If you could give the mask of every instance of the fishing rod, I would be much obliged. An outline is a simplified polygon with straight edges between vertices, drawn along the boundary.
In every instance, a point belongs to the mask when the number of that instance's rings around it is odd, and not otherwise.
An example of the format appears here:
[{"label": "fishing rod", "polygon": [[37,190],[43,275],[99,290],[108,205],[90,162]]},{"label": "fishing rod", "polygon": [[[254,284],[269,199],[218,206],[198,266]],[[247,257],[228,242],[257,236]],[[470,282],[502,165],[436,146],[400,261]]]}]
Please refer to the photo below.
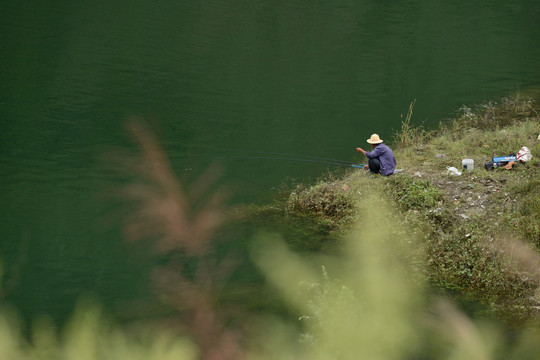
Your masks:
[{"label": "fishing rod", "polygon": [[253,150],[244,151],[242,150],[222,149],[222,151],[237,152],[241,152],[246,153],[244,152],[263,154],[283,156],[287,157],[289,159],[293,157],[296,158],[314,159],[316,160],[329,161],[333,164],[337,163],[341,163],[346,165],[350,165],[350,162],[348,161],[341,160],[323,157],[310,156],[306,155],[291,154],[276,152],[261,151]]},{"label": "fishing rod", "polygon": [[300,158],[278,157],[254,156],[225,156],[221,157],[211,157],[214,159],[244,159],[249,160],[251,159],[256,160],[260,159],[269,160],[279,160],[292,161],[314,163],[325,164],[339,166],[343,166],[357,168],[364,168],[364,164],[355,164],[349,163],[339,160],[337,160],[341,162],[333,162],[327,161],[315,160]]}]

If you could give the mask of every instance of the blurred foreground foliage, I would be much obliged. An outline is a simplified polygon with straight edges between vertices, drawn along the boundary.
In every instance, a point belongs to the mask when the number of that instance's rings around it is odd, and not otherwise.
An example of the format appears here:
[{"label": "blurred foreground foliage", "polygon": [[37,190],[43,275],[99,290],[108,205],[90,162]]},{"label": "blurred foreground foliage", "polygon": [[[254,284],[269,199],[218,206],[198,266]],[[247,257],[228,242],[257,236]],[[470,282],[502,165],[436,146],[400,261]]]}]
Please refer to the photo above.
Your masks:
[{"label": "blurred foreground foliage", "polygon": [[77,308],[71,320],[61,332],[57,330],[51,320],[46,317],[36,320],[29,338],[22,335],[14,313],[5,309],[0,319],[0,359],[4,360],[56,360],[60,359],[101,360],[113,359],[156,360],[197,359],[198,350],[195,345],[186,338],[178,337],[164,330],[158,331],[150,327],[134,332],[128,331],[107,321],[102,315],[98,307],[89,303],[81,303]]},{"label": "blurred foreground foliage", "polygon": [[[342,254],[330,256],[307,256],[291,251],[283,241],[261,235],[251,248],[252,257],[284,300],[299,317],[289,320],[262,314],[248,318],[238,345],[242,348],[233,358],[240,359],[447,359],[537,359],[540,355],[540,325],[534,321],[509,336],[502,325],[492,320],[472,320],[449,299],[431,293],[423,266],[424,256],[419,238],[412,232],[402,231],[407,221],[400,212],[392,209],[389,198],[382,193],[374,192],[361,197],[357,210],[361,219],[346,236]],[[180,331],[149,323],[141,323],[134,327],[115,325],[102,316],[96,306],[83,304],[77,308],[71,322],[59,332],[46,318],[37,320],[29,337],[23,336],[12,313],[4,309],[0,318],[0,359],[67,359],[101,360],[107,359],[230,359],[226,353],[205,351],[196,337],[211,335],[193,333],[201,329],[184,323]],[[537,253],[522,254],[538,262]],[[170,283],[171,293],[183,290]],[[214,306],[208,313],[221,312],[219,306]],[[188,306],[181,311],[194,311]]]}]

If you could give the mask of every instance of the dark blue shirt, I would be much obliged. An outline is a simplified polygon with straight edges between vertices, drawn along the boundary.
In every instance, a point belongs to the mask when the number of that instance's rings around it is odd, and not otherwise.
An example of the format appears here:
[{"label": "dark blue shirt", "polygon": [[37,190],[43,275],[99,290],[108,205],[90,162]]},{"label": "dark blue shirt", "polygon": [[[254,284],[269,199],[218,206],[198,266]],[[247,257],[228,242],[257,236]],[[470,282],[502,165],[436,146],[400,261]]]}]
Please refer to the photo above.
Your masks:
[{"label": "dark blue shirt", "polygon": [[369,158],[378,158],[380,162],[381,170],[381,175],[387,176],[393,173],[396,165],[396,161],[392,150],[385,144],[381,143],[376,146],[372,151],[364,153]]}]

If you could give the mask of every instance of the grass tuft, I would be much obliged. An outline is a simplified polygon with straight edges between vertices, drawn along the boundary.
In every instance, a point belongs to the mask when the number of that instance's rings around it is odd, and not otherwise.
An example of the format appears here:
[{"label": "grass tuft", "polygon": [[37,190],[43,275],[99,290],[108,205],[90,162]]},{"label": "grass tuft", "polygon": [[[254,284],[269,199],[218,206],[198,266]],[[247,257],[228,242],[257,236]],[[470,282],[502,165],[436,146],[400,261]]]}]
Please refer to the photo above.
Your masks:
[{"label": "grass tuft", "polygon": [[332,227],[351,222],[356,214],[356,208],[354,202],[354,193],[348,184],[342,181],[328,181],[322,180],[312,186],[299,185],[295,190],[291,192],[286,204],[286,211],[291,214],[307,216],[318,219]]}]

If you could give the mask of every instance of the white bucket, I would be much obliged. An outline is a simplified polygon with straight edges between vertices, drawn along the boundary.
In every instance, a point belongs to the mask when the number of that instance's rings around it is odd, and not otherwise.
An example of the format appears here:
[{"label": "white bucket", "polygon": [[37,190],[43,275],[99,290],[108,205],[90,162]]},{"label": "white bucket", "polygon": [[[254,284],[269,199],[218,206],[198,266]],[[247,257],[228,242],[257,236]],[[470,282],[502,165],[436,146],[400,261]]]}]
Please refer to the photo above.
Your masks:
[{"label": "white bucket", "polygon": [[465,171],[472,172],[474,169],[474,160],[472,159],[463,159],[462,162],[463,171]]}]

